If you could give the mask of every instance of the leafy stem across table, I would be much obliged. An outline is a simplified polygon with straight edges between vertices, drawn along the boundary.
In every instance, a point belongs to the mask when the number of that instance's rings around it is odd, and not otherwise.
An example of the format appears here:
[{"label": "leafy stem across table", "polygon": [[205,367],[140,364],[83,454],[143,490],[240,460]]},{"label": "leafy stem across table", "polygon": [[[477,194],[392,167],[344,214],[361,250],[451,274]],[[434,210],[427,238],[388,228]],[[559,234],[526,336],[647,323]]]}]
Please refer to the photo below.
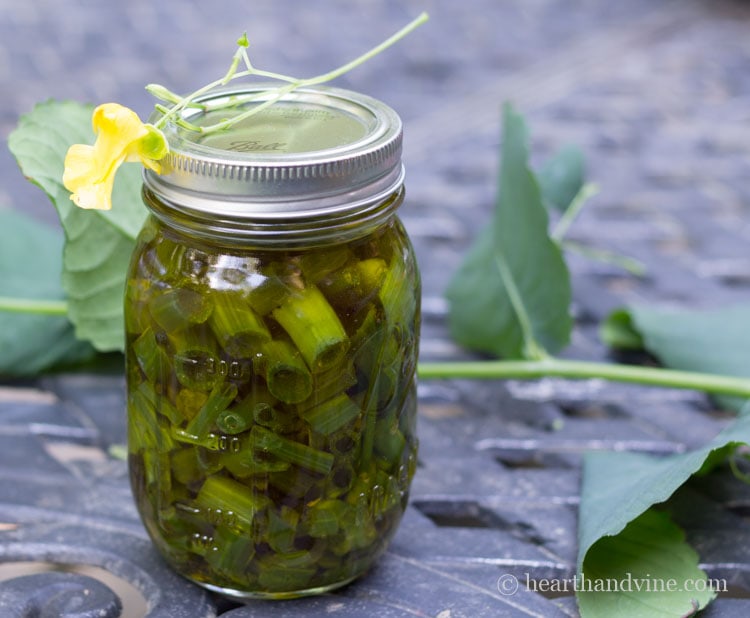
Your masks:
[{"label": "leafy stem across table", "polygon": [[658,368],[571,360],[552,357],[547,357],[540,360],[509,360],[465,362],[421,362],[418,368],[420,379],[442,379],[455,378],[478,379],[536,379],[546,377],[559,377],[573,379],[587,379],[596,378],[613,381],[669,388],[697,390],[716,395],[727,395],[742,398],[750,398],[750,379],[728,375],[716,375],[704,372],[675,370]]}]

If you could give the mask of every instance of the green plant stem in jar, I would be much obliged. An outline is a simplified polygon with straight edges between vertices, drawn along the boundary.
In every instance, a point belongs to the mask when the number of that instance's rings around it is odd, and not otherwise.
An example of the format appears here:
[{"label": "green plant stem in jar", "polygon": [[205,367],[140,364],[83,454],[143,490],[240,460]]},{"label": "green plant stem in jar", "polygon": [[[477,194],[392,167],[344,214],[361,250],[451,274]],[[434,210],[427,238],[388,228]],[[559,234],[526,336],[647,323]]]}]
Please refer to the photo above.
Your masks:
[{"label": "green plant stem in jar", "polygon": [[[143,197],[152,214],[140,235],[128,275],[125,304],[130,474],[139,512],[154,543],[176,572],[212,590],[239,598],[287,598],[328,591],[361,576],[385,550],[405,510],[417,455],[415,367],[418,349],[420,280],[413,250],[396,213],[404,198],[400,121],[393,110],[364,95],[331,88],[301,88],[277,101],[263,89],[227,89],[208,93],[181,111],[180,121],[163,129],[171,147],[158,173],[145,171]],[[192,131],[184,127],[216,126],[233,117],[223,130]]]},{"label": "green plant stem in jar", "polygon": [[[386,374],[390,366],[415,366],[417,331],[417,311],[385,305],[383,285],[398,276],[410,295],[419,287],[414,263],[395,264],[408,245],[399,221],[393,218],[375,233],[347,243],[345,248],[310,248],[292,252],[215,248],[175,233],[153,218],[137,252],[148,259],[133,259],[126,306],[146,310],[128,331],[130,466],[138,505],[153,540],[179,572],[217,589],[277,598],[325,589],[356,577],[383,551],[403,512],[415,460],[417,439],[413,432],[414,402],[406,396],[413,389],[414,375]],[[188,246],[209,265],[202,286],[228,275],[220,264],[246,264],[232,289],[210,291],[212,314],[193,319],[168,288],[186,266],[176,248]],[[278,273],[293,261],[329,284],[296,288],[294,269],[288,269],[283,288],[294,292],[267,302],[279,304],[262,315],[244,299],[261,295],[270,267]],[[140,266],[158,261],[161,255],[170,255],[159,281]],[[411,401],[401,408],[382,393],[384,379],[399,401]],[[399,315],[399,323],[389,322],[387,315]],[[367,273],[353,280],[350,273]]]}]

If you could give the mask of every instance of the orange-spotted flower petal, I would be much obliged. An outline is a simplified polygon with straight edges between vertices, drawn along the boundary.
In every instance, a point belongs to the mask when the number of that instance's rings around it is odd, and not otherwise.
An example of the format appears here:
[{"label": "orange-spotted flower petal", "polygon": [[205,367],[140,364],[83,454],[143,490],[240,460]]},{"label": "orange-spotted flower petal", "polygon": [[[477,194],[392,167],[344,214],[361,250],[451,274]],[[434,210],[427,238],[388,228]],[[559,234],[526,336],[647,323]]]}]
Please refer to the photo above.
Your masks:
[{"label": "orange-spotted flower petal", "polygon": [[107,210],[111,209],[111,198],[115,174],[120,165],[126,161],[138,161],[157,172],[161,172],[158,161],[168,153],[168,147],[166,139],[161,131],[152,125],[142,123],[136,113],[120,104],[108,103],[95,108],[92,118],[93,129],[97,137],[94,146],[78,144],[71,146],[66,156],[63,178],[63,184],[71,193],[71,198],[76,205],[82,208]]}]

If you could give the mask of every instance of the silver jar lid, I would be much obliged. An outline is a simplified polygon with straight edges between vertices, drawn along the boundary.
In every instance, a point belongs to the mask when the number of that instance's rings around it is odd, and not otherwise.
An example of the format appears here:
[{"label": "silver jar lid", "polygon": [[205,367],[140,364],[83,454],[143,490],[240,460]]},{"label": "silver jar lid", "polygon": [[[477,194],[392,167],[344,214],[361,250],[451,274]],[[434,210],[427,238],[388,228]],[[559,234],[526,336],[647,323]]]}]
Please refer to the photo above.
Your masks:
[{"label": "silver jar lid", "polygon": [[[391,108],[376,99],[351,91],[328,87],[297,89],[260,112],[224,131],[202,134],[172,125],[165,131],[171,150],[162,163],[161,175],[147,169],[144,176],[146,187],[179,211],[191,215],[238,221],[286,220],[331,215],[348,215],[383,200],[399,189],[403,182],[402,149],[402,125],[399,117]],[[197,100],[204,107],[183,110],[183,118],[194,125],[207,126],[238,114],[270,98],[261,87],[221,89]]]}]

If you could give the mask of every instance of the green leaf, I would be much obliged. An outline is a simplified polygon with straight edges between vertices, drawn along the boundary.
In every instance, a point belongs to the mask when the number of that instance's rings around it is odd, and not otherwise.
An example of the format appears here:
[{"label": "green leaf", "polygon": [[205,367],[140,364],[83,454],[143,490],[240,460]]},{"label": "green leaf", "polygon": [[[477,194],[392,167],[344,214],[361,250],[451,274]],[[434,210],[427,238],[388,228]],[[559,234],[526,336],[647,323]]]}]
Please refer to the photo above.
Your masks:
[{"label": "green leaf", "polygon": [[[4,298],[51,300],[64,299],[60,278],[63,238],[61,233],[17,212],[9,210],[0,210],[0,289]],[[0,374],[12,376],[32,375],[56,366],[79,363],[91,358],[94,352],[90,345],[75,338],[72,325],[65,316],[52,316],[0,311]]]},{"label": "green leaf", "polygon": [[9,137],[9,147],[27,177],[45,191],[57,210],[65,232],[66,240],[63,256],[62,282],[68,298],[70,319],[75,325],[77,338],[90,341],[100,351],[122,350],[124,345],[122,302],[127,267],[136,237],[147,214],[140,197],[141,165],[125,163],[116,176],[112,211],[85,211],[75,207],[62,183],[65,154],[73,143],[93,143],[94,137],[91,122],[92,107],[72,102],[50,101],[36,106],[30,114],[22,117],[17,128]]},{"label": "green leaf", "polygon": [[631,618],[635,616],[642,618],[681,618],[705,607],[716,595],[709,587],[707,574],[698,567],[698,555],[685,541],[683,531],[671,521],[667,513],[651,509],[628,524],[619,535],[602,539],[588,553],[577,595],[581,618]]},{"label": "green leaf", "polygon": [[[707,465],[714,463],[718,454],[725,455],[738,446],[750,442],[750,415],[739,417],[706,445],[693,451],[661,458],[638,453],[598,452],[589,453],[584,457],[583,477],[579,518],[579,550],[577,566],[578,572],[587,578],[594,576],[605,577],[609,570],[615,572],[622,566],[617,559],[607,566],[607,551],[629,551],[636,559],[630,566],[634,573],[646,571],[654,578],[669,579],[678,557],[681,562],[680,577],[685,577],[692,572],[693,559],[687,560],[687,553],[673,544],[671,558],[658,567],[651,562],[660,550],[654,540],[655,535],[638,524],[626,531],[628,525],[635,521],[655,505],[663,503],[694,474],[705,472]],[[626,616],[641,615],[632,613],[614,613],[623,599],[613,599],[609,612],[588,615]],[[681,604],[692,601],[693,595],[687,592],[675,595]],[[645,602],[652,597],[646,596],[640,599]]]},{"label": "green leaf", "polygon": [[582,188],[585,181],[585,159],[582,151],[577,146],[569,145],[562,148],[543,164],[537,173],[537,177],[540,187],[544,203],[547,208],[563,211],[567,210]]},{"label": "green leaf", "polygon": [[504,134],[499,191],[492,223],[479,237],[448,286],[447,295],[450,304],[449,325],[454,339],[467,348],[509,358],[540,358],[545,352],[556,353],[568,343],[572,327],[569,311],[571,296],[569,274],[559,247],[549,237],[547,212],[543,204],[538,184],[528,165],[528,137],[525,121],[507,104],[504,108]]},{"label": "green leaf", "polygon": [[[618,310],[609,316],[603,333],[605,343],[614,347],[622,347],[623,341],[613,336],[611,325],[628,323],[633,335],[631,343],[635,344],[638,337],[642,340],[643,348],[655,356],[667,367],[683,370],[750,378],[750,305],[743,304],[707,311],[663,309],[639,306]],[[719,401],[737,411],[744,402],[735,398],[721,397]]]},{"label": "green leaf", "polygon": [[622,350],[640,350],[644,349],[644,342],[642,337],[633,324],[631,315],[626,309],[617,309],[610,314],[600,325],[599,334],[601,339],[607,346]]}]

